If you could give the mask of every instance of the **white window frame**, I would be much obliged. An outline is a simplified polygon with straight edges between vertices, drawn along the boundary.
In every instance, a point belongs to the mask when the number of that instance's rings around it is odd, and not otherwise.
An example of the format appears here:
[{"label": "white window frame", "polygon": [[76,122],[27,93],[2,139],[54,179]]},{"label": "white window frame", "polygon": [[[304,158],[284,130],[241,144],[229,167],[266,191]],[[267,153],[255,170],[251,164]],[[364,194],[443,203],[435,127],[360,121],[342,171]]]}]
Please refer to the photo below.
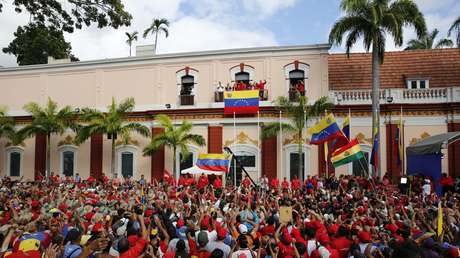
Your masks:
[{"label": "white window frame", "polygon": [[122,146],[118,146],[115,150],[117,159],[116,160],[116,166],[117,178],[122,179],[123,179],[122,172],[122,165],[121,167],[122,161],[122,153],[126,152],[134,154],[133,155],[133,174],[131,179],[137,179],[138,174],[137,167],[138,149],[136,146],[132,145],[123,145]]},{"label": "white window frame", "polygon": [[23,174],[23,168],[24,160],[23,156],[24,154],[24,150],[22,147],[16,146],[10,146],[5,149],[5,153],[6,155],[5,160],[6,160],[5,164],[5,168],[6,176],[11,177],[10,165],[11,161],[11,153],[19,153],[20,155],[20,165],[19,176],[13,178],[18,178],[22,176]]},{"label": "white window frame", "polygon": [[[368,144],[361,144],[363,143],[359,144],[360,147],[362,152],[364,152],[368,153],[368,157],[367,164],[369,173],[371,173],[372,169],[372,165],[370,163],[370,159],[372,150],[372,146]],[[353,162],[350,162],[348,166],[348,173],[349,175],[353,175]]]},{"label": "white window frame", "polygon": [[[195,165],[197,161],[199,153],[199,148],[193,145],[187,145],[189,151],[193,158],[193,165]],[[176,168],[179,170],[180,170],[180,159],[181,148],[178,148],[176,151],[175,156],[176,154]],[[181,171],[179,171],[178,175],[179,177],[181,173]],[[174,175],[174,172],[173,173]]]},{"label": "white window frame", "polygon": [[249,73],[249,80],[250,82],[255,80],[255,68],[251,66],[244,64],[243,69],[242,71],[240,65],[235,66],[231,68],[230,69],[230,77],[232,82],[235,82],[235,78],[237,73],[241,72],[245,72]]},{"label": "white window frame", "polygon": [[196,91],[199,79],[199,71],[190,67],[189,66],[188,73],[187,75],[186,71],[186,68],[184,68],[176,72],[177,93],[178,96],[180,96],[180,94],[182,86],[182,78],[183,76],[190,75],[194,77],[194,87],[193,87],[191,95],[194,96],[196,95]]},{"label": "white window frame", "polygon": [[[415,89],[428,89],[429,87],[429,79],[407,79],[406,81],[406,85],[408,89],[413,89],[411,86],[411,85],[414,80],[416,83],[416,87]],[[420,88],[420,83],[421,81],[425,81],[425,88]]]},{"label": "white window frame", "polygon": [[296,62],[294,62],[284,66],[284,72],[286,84],[286,90],[285,88],[286,95],[289,91],[290,85],[290,79],[289,74],[291,71],[298,70],[303,70],[304,72],[304,80],[305,92],[307,92],[308,86],[309,77],[310,65],[305,63],[299,62],[298,61],[298,66],[296,70],[295,63]]},{"label": "white window frame", "polygon": [[[285,152],[281,155],[284,155],[282,167],[284,168],[284,175],[281,175],[281,177],[285,177],[289,181],[291,180],[290,175],[290,154],[293,153],[298,154],[298,144],[291,144],[283,146],[283,152]],[[310,175],[311,167],[310,169],[311,163],[310,165],[311,148],[309,145],[303,144],[302,147],[302,152],[305,153],[305,157],[304,163],[305,161],[304,172],[304,178],[308,178],[306,177]]]},{"label": "white window frame", "polygon": [[[245,168],[247,172],[251,172],[252,173],[256,172],[256,176],[255,180],[258,180],[261,176],[260,169],[260,151],[258,147],[254,145],[248,144],[236,144],[229,146],[229,147],[236,156],[255,156],[255,167],[243,167]],[[233,171],[229,171],[229,173],[233,173]],[[230,168],[233,164],[230,164]],[[244,179],[244,175],[243,173],[243,177]]]},{"label": "white window frame", "polygon": [[74,167],[73,176],[75,176],[77,172],[78,174],[77,165],[78,149],[76,146],[72,145],[63,145],[58,148],[60,159],[60,174],[61,176],[65,176],[64,173],[64,152],[73,152],[74,156],[73,169]]}]

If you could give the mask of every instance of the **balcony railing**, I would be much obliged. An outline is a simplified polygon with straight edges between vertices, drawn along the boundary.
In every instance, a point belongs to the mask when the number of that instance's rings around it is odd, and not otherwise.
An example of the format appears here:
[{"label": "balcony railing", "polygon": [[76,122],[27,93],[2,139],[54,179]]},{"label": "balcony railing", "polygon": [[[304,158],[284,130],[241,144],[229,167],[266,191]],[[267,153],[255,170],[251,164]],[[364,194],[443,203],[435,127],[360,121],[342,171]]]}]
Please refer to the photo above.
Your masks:
[{"label": "balcony railing", "polygon": [[[401,103],[405,104],[428,103],[460,102],[460,87],[452,87],[450,88],[440,88],[418,89],[386,89],[380,90],[380,101],[382,104],[387,103]],[[358,104],[371,104],[372,100],[372,90],[339,90],[337,91],[331,91],[329,96],[337,105]]]},{"label": "balcony railing", "polygon": [[180,95],[180,104],[183,105],[194,105],[194,95]]}]

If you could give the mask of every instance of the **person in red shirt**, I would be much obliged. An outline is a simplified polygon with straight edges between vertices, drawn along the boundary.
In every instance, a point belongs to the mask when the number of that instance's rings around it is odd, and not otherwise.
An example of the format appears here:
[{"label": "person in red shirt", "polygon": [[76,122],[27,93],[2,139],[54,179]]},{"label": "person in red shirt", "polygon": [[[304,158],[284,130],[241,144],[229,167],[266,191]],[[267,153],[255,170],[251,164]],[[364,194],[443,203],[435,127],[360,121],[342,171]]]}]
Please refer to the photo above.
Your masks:
[{"label": "person in red shirt", "polygon": [[352,241],[347,238],[348,233],[346,228],[345,227],[341,225],[338,230],[336,238],[333,238],[332,243],[332,247],[334,247],[339,253],[339,257],[342,258],[346,258],[348,257],[348,253],[352,243]]},{"label": "person in red shirt", "polygon": [[242,186],[247,189],[248,189],[251,183],[250,179],[249,179],[246,175],[242,181]]},{"label": "person in red shirt", "polygon": [[222,189],[222,181],[219,176],[217,176],[214,181],[213,184],[214,188],[218,189]]},{"label": "person in red shirt", "polygon": [[285,176],[281,185],[283,191],[286,190],[290,189],[289,188],[289,183],[286,178]]},{"label": "person in red shirt", "polygon": [[329,237],[327,233],[325,233],[318,236],[317,241],[319,244],[318,248],[312,252],[311,257],[312,258],[319,258],[323,257],[336,258],[340,258],[339,252],[331,246],[331,242]]},{"label": "person in red shirt", "polygon": [[137,219],[141,227],[142,237],[143,238],[137,238],[135,242],[131,246],[127,238],[122,238],[118,243],[118,250],[120,254],[119,257],[122,258],[136,258],[140,256],[143,252],[147,244],[148,235],[144,221],[144,216],[142,215],[137,215]]},{"label": "person in red shirt", "polygon": [[301,182],[300,181],[297,177],[298,176],[294,176],[294,178],[291,182],[291,187],[293,191],[297,191],[299,190],[301,186]]},{"label": "person in red shirt", "polygon": [[186,187],[186,179],[184,175],[181,175],[179,178],[178,182],[178,186],[184,187],[185,185]]},{"label": "person in red shirt", "polygon": [[270,182],[270,186],[272,189],[273,190],[278,190],[279,188],[279,180],[277,178],[273,178]]},{"label": "person in red shirt", "polygon": [[209,182],[207,176],[203,174],[199,177],[198,184],[198,188],[199,190],[203,189],[207,186]]},{"label": "person in red shirt", "polygon": [[447,175],[446,173],[443,173],[441,178],[440,183],[442,187],[442,190],[443,194],[447,193],[448,191],[452,191],[454,187],[454,181],[452,177]]},{"label": "person in red shirt", "polygon": [[305,92],[305,86],[302,80],[298,82],[297,86],[297,90],[301,96],[304,96]]}]

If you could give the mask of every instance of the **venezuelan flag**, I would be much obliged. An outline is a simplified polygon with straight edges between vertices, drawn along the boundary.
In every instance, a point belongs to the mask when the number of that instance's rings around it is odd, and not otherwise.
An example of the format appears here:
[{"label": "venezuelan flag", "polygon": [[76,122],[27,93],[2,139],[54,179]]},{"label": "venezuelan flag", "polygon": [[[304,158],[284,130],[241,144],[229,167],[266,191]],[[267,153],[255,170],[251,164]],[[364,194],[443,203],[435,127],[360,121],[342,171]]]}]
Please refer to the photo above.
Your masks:
[{"label": "venezuelan flag", "polygon": [[308,132],[312,135],[310,142],[312,144],[316,144],[318,145],[328,141],[339,136],[340,133],[341,135],[341,131],[337,124],[333,114],[329,114],[320,121],[315,125],[313,127],[309,128]]},{"label": "venezuelan flag", "polygon": [[378,151],[379,142],[379,138],[377,134],[377,128],[374,128],[373,137],[373,145],[371,153],[370,164],[373,166],[374,170],[374,175],[376,175],[378,170],[379,163],[378,156],[377,154],[379,150]]},{"label": "venezuelan flag", "polygon": [[356,160],[363,159],[364,155],[361,150],[359,143],[357,139],[355,139],[351,141],[346,145],[336,150],[332,155],[331,161],[334,167],[338,167],[342,165],[347,164]]},{"label": "venezuelan flag", "polygon": [[214,171],[228,172],[229,164],[230,163],[225,154],[200,154],[196,163],[196,166],[200,168],[200,169]]},{"label": "venezuelan flag", "polygon": [[344,120],[342,126],[342,130],[343,134],[348,138],[346,139],[350,139],[350,118],[348,115]]},{"label": "venezuelan flag", "polygon": [[258,112],[259,108],[259,90],[244,90],[240,91],[228,91],[224,93],[224,114],[254,114]]}]

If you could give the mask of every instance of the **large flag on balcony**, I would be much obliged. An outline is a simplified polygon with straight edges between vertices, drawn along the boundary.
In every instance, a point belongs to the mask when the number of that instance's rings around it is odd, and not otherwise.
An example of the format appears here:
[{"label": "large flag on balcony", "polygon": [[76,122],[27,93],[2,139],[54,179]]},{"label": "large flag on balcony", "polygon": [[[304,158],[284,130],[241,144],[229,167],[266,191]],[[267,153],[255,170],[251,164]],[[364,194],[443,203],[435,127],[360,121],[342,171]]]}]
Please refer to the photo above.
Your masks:
[{"label": "large flag on balcony", "polygon": [[259,90],[242,90],[240,91],[226,91],[224,95],[224,114],[256,114],[259,110]]},{"label": "large flag on balcony", "polygon": [[338,167],[342,165],[347,164],[356,160],[363,159],[364,155],[361,150],[359,143],[357,139],[355,139],[351,141],[346,145],[336,150],[332,155],[331,161],[334,167]]},{"label": "large flag on balcony", "polygon": [[337,137],[341,134],[342,134],[340,129],[336,122],[336,121],[332,113],[325,117],[307,131],[312,135],[310,142],[312,144],[316,144],[318,145],[328,141]]}]

